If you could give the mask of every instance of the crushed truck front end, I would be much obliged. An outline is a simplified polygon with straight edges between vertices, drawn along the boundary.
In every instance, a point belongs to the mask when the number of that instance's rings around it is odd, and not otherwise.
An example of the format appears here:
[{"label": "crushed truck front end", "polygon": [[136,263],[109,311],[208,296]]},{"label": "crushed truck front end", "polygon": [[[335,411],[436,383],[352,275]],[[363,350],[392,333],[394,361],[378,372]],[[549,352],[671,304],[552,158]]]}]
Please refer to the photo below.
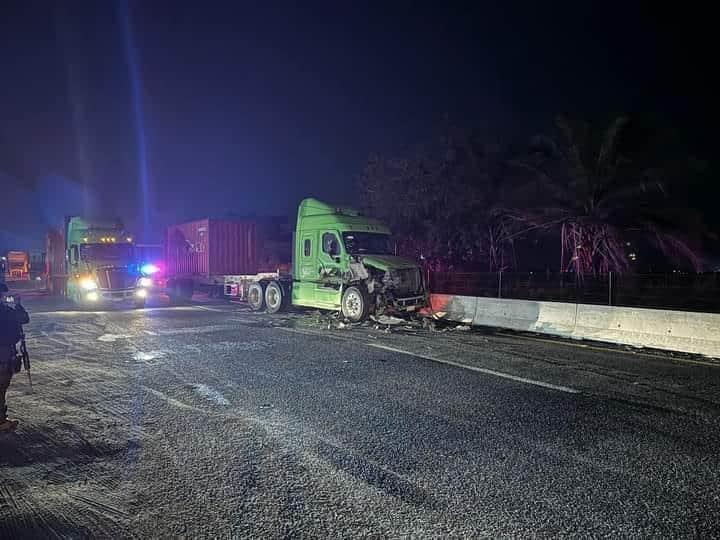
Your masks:
[{"label": "crushed truck front end", "polygon": [[393,255],[369,255],[354,255],[355,262],[364,266],[369,277],[364,280],[369,292],[375,295],[377,308],[401,312],[406,311],[414,311],[427,305],[428,297],[426,286],[421,268],[411,260]]}]

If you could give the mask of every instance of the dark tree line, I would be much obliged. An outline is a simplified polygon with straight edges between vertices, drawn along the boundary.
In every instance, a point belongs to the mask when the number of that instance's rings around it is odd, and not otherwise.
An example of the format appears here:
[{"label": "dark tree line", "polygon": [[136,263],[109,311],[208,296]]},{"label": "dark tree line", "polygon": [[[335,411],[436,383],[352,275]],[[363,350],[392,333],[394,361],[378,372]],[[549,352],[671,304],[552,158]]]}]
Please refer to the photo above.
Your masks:
[{"label": "dark tree line", "polygon": [[558,116],[553,136],[537,136],[520,148],[492,144],[463,129],[447,125],[437,145],[404,157],[371,156],[359,181],[363,210],[386,221],[396,233],[399,252],[425,261],[431,268],[490,270],[526,268],[537,258],[555,254],[552,270],[582,274],[629,271],[637,256],[628,245],[653,246],[654,253],[687,269],[702,270],[703,262],[697,247],[703,228],[699,217],[674,195],[695,171],[692,161],[674,151],[665,134],[619,116],[598,130],[589,124]]}]

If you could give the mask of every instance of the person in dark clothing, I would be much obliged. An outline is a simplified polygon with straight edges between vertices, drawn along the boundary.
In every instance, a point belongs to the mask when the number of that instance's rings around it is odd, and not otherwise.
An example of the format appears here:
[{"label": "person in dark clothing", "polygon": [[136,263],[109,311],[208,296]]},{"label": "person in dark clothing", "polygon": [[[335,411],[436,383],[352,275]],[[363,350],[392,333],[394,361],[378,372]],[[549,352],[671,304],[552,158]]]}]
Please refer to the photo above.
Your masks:
[{"label": "person in dark clothing", "polygon": [[6,393],[13,375],[17,370],[17,352],[16,347],[22,336],[22,325],[29,323],[29,315],[20,303],[19,298],[10,296],[6,283],[0,283],[0,432],[13,430],[18,424],[17,420],[7,419]]}]

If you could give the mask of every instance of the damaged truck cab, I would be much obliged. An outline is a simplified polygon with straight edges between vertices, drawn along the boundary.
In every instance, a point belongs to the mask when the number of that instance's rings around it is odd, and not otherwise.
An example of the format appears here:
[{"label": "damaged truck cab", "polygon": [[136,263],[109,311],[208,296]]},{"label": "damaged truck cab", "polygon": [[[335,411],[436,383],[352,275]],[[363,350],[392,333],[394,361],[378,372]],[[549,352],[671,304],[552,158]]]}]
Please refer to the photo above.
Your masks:
[{"label": "damaged truck cab", "polygon": [[314,199],[304,199],[299,206],[294,244],[292,301],[294,305],[340,310],[345,317],[353,321],[363,320],[371,313],[380,313],[388,308],[400,311],[414,310],[425,305],[427,300],[421,270],[415,262],[392,254],[389,229],[379,221],[365,217],[355,210],[344,208],[336,208]]},{"label": "damaged truck cab", "polygon": [[355,210],[335,207],[311,198],[302,201],[299,206],[294,236],[292,274],[261,278],[248,284],[246,297],[252,308],[257,310],[265,308],[270,312],[278,311],[287,304],[341,311],[346,318],[353,322],[362,321],[371,314],[379,314],[385,311],[412,311],[427,305],[428,298],[420,266],[413,261],[394,255],[391,246],[389,229],[379,221],[365,217]]}]

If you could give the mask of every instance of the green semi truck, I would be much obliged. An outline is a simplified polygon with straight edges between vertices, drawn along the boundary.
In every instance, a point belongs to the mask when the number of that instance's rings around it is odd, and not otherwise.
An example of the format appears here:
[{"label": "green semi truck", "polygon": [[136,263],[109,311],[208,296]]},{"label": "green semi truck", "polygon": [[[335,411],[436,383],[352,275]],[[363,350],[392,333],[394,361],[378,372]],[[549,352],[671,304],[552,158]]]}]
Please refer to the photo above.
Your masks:
[{"label": "green semi truck", "polygon": [[48,283],[53,284],[52,291],[63,294],[77,305],[90,306],[107,303],[129,302],[139,308],[144,307],[149,288],[152,284],[151,278],[140,275],[136,262],[133,237],[124,228],[123,224],[118,220],[91,220],[75,216],[66,218],[63,233],[52,231],[47,238],[47,265]]},{"label": "green semi truck", "polygon": [[225,295],[247,300],[252,309],[275,313],[290,305],[340,311],[349,320],[355,322],[364,320],[371,314],[379,314],[386,311],[405,312],[417,310],[427,305],[428,296],[421,269],[414,261],[395,255],[391,242],[390,230],[381,222],[364,216],[356,210],[336,207],[309,197],[300,203],[294,232],[291,270],[244,275],[224,275]]}]

